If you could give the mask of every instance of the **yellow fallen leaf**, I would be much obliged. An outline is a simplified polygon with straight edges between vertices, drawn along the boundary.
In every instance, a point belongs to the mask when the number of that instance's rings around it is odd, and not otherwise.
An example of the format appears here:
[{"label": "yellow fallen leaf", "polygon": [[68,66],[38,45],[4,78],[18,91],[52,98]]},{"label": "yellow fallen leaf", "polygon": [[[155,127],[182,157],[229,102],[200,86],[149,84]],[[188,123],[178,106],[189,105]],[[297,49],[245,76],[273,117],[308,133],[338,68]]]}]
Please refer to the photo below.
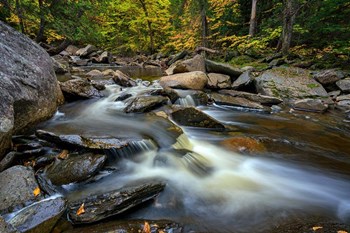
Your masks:
[{"label": "yellow fallen leaf", "polygon": [[324,229],[323,228],[322,226],[315,226],[311,228],[313,229],[311,230],[316,231],[320,229]]},{"label": "yellow fallen leaf", "polygon": [[145,222],[144,225],[142,232],[143,233],[151,233],[151,230],[150,226],[148,222]]},{"label": "yellow fallen leaf", "polygon": [[346,231],[340,230],[338,231],[336,232],[338,233],[349,233]]},{"label": "yellow fallen leaf", "polygon": [[64,160],[68,158],[68,150],[63,150],[58,156],[58,158]]},{"label": "yellow fallen leaf", "polygon": [[33,191],[34,196],[37,197],[40,193],[41,191],[39,187],[36,187]]},{"label": "yellow fallen leaf", "polygon": [[78,216],[85,213],[84,204],[84,202],[79,208],[77,211],[76,215],[78,215]]}]

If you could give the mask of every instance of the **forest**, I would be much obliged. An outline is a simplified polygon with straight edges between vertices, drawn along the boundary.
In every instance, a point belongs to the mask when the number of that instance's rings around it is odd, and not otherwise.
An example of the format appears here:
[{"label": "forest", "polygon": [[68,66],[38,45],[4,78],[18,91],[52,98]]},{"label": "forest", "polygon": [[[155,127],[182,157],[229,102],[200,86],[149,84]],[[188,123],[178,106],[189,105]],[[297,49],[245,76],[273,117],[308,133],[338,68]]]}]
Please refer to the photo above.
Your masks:
[{"label": "forest", "polygon": [[247,55],[251,57],[259,57],[264,54],[279,51],[286,53],[291,52],[318,57],[326,56],[331,64],[338,58],[347,60],[350,52],[350,2],[346,0],[211,0],[111,0],[34,0],[0,0],[0,19],[24,33],[37,42],[53,45],[72,43],[77,45],[90,43],[120,55],[131,56],[135,54],[153,54],[157,52],[168,53],[184,50],[194,50],[198,45],[221,51],[227,60],[236,55]]}]

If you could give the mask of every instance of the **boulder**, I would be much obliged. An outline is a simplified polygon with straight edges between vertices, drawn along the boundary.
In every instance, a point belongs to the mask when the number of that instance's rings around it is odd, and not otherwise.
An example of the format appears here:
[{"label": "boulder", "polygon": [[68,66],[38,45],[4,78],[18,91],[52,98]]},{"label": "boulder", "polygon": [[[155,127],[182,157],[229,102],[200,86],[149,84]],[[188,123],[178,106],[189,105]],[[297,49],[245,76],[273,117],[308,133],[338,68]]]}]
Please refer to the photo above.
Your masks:
[{"label": "boulder", "polygon": [[74,60],[73,63],[74,65],[79,66],[87,66],[89,64],[89,60],[87,59],[76,59],[78,60]]},{"label": "boulder", "polygon": [[113,76],[114,74],[114,70],[112,69],[107,69],[103,71],[102,70],[102,75],[105,76]]},{"label": "boulder", "polygon": [[251,77],[251,72],[249,71],[247,71],[242,74],[234,81],[232,85],[232,89],[237,90],[241,89],[248,86],[253,83],[254,79],[255,78]]},{"label": "boulder", "polygon": [[341,91],[345,93],[350,93],[350,78],[345,79],[341,80],[340,80],[336,82],[336,84]]},{"label": "boulder", "polygon": [[51,57],[53,61],[54,69],[56,74],[64,74],[69,72],[69,63],[65,58],[60,55],[56,55]]},{"label": "boulder", "polygon": [[318,99],[301,99],[303,100],[298,100],[294,102],[293,107],[294,109],[303,111],[318,112],[324,112],[328,109],[328,105],[323,102],[322,100]]},{"label": "boulder", "polygon": [[272,105],[276,105],[282,103],[283,101],[282,99],[275,97],[258,94],[249,93],[247,92],[243,92],[232,90],[220,90],[219,93],[222,94],[229,95],[235,97],[239,97],[247,99],[251,101],[259,103],[263,105],[271,106]]},{"label": "boulder", "polygon": [[167,63],[168,66],[172,65],[174,63],[179,60],[183,59],[184,58],[188,55],[188,52],[185,50],[173,56],[173,58],[169,61]]},{"label": "boulder", "polygon": [[18,165],[10,168],[0,173],[0,213],[6,213],[13,212],[22,207],[35,201],[40,199],[42,195],[36,195],[34,191],[39,187],[34,176],[34,172],[32,168]]},{"label": "boulder", "polygon": [[10,167],[17,158],[19,155],[19,153],[12,151],[5,155],[5,157],[1,160],[0,165],[0,172],[4,171],[5,170]]},{"label": "boulder", "polygon": [[141,113],[148,112],[161,106],[166,104],[169,100],[169,98],[161,96],[140,96],[134,98],[130,100],[128,100],[127,107],[123,110],[127,113],[131,113],[132,112],[137,113]]},{"label": "boulder", "polygon": [[80,49],[76,52],[76,56],[85,57],[86,57],[92,53],[97,51],[98,50],[95,46],[88,44],[90,45],[88,45],[85,47]]},{"label": "boulder", "polygon": [[100,98],[105,96],[97,89],[93,83],[86,79],[76,78],[78,79],[75,79],[69,80],[65,82],[61,82],[60,85],[62,91],[67,101],[73,101],[79,99],[80,99]]},{"label": "boulder", "polygon": [[320,83],[325,86],[333,84],[342,79],[345,78],[345,74],[341,71],[340,71],[332,69],[328,70],[325,70],[317,72],[313,74],[313,78]]},{"label": "boulder", "polygon": [[53,185],[62,185],[71,183],[76,182],[80,182],[85,180],[89,178],[98,172],[102,167],[107,159],[106,155],[97,154],[89,153],[80,155],[78,154],[70,154],[67,159],[61,160],[57,160],[45,170],[46,177],[50,180]]},{"label": "boulder", "polygon": [[[164,189],[165,185],[163,182],[155,181],[146,181],[144,182],[139,182],[135,184],[129,184],[119,189],[110,191],[106,193],[91,195],[83,199],[75,201],[70,202],[68,206],[68,212],[69,220],[75,224],[90,223],[98,221],[114,215],[120,214],[145,202],[154,198]],[[83,208],[84,211],[79,213],[78,210]]]},{"label": "boulder", "polygon": [[128,146],[133,142],[139,142],[146,141],[141,139],[121,138],[117,138],[109,136],[101,136],[99,137],[75,135],[57,135],[51,132],[46,131],[42,130],[36,130],[36,134],[38,138],[48,141],[69,149],[74,149],[78,148],[82,149],[86,149],[102,153],[106,150],[112,150],[110,149],[118,150]]},{"label": "boulder", "polygon": [[122,72],[123,71],[118,70],[114,72],[113,79],[115,83],[121,86],[126,87],[132,87],[137,85],[137,83],[132,79]]},{"label": "boulder", "polygon": [[273,67],[280,66],[286,63],[285,59],[283,58],[278,58],[280,59],[275,59],[270,62],[269,65],[269,66]]},{"label": "boulder", "polygon": [[73,45],[69,45],[64,51],[66,51],[68,54],[73,56],[76,55],[76,54],[79,49],[79,48]]},{"label": "boulder", "polygon": [[86,76],[90,76],[92,78],[100,78],[104,76],[103,72],[99,71],[101,70],[93,69],[95,70],[92,70],[87,73],[86,72]]},{"label": "boulder", "polygon": [[229,75],[232,79],[233,80],[237,79],[243,72],[244,71],[238,68],[235,68],[228,64],[216,62],[209,60],[205,60],[206,67],[206,71],[209,73],[219,73]]},{"label": "boulder", "polygon": [[208,81],[207,88],[214,89],[221,89],[230,88],[231,86],[232,85],[230,76],[222,74],[214,73],[209,73],[208,76]]},{"label": "boulder", "polygon": [[337,97],[336,100],[337,107],[343,109],[350,109],[350,94],[346,95],[342,95]]},{"label": "boulder", "polygon": [[262,153],[266,152],[266,149],[264,145],[256,139],[248,137],[235,137],[224,140],[220,143],[227,149],[237,152],[246,153],[251,154]]},{"label": "boulder", "polygon": [[109,52],[105,51],[95,60],[99,63],[105,63],[110,64],[112,59],[112,55]]},{"label": "boulder", "polygon": [[241,97],[235,97],[228,95],[224,95],[216,93],[212,93],[210,96],[213,101],[218,104],[224,105],[228,105],[246,108],[257,109],[266,109],[260,104]]},{"label": "boulder", "polygon": [[131,95],[133,94],[128,93],[124,93],[122,94],[115,99],[115,101],[123,101],[133,96]]},{"label": "boulder", "polygon": [[205,73],[206,72],[205,61],[204,57],[200,55],[196,55],[194,58],[182,61],[175,63],[175,67],[173,68],[173,72],[169,74],[171,74],[182,73],[196,71],[201,71]]},{"label": "boulder", "polygon": [[208,81],[207,75],[203,72],[199,71],[193,71],[195,72],[191,72],[166,76],[161,77],[160,81],[160,85],[164,88],[168,87],[172,88],[187,89],[202,90],[206,85]]},{"label": "boulder", "polygon": [[49,233],[62,215],[66,209],[66,205],[65,201],[61,196],[56,198],[49,198],[33,204],[25,208],[19,212],[14,215],[8,222],[17,229],[21,232],[40,233]]},{"label": "boulder", "polygon": [[0,232],[3,233],[21,233],[11,225],[6,222],[5,221],[0,215]]},{"label": "boulder", "polygon": [[173,111],[171,114],[172,119],[181,126],[185,126],[196,127],[214,129],[225,129],[225,126],[213,118],[201,111],[193,107],[186,107],[188,108],[184,108]]},{"label": "boulder", "polygon": [[333,99],[337,98],[341,93],[341,91],[339,90],[336,91],[328,92],[329,97],[331,97]]},{"label": "boulder", "polygon": [[0,71],[0,160],[11,145],[11,136],[19,132],[24,129],[49,118],[55,113],[59,104],[63,102],[63,97],[57,81],[53,67],[53,61],[44,49],[28,38],[0,21],[0,55],[1,53]]},{"label": "boulder", "polygon": [[260,76],[255,79],[255,83],[257,91],[261,94],[280,98],[288,100],[289,99],[319,98],[327,98],[328,94],[321,84],[311,78],[309,72],[305,70],[299,68],[295,68],[279,67],[263,72]]}]

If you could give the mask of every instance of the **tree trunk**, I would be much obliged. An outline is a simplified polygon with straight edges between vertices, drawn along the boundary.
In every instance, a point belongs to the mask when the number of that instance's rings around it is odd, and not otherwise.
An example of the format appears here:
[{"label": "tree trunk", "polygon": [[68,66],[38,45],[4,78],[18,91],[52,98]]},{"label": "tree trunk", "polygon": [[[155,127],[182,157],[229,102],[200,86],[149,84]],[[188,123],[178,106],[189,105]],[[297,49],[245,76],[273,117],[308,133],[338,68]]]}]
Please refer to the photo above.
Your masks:
[{"label": "tree trunk", "polygon": [[20,1],[18,0],[15,1],[16,7],[16,12],[19,19],[19,22],[21,30],[22,33],[25,34],[25,28],[24,24],[22,11]]},{"label": "tree trunk", "polygon": [[152,26],[152,22],[148,19],[149,16],[146,4],[145,4],[144,0],[139,0],[139,2],[140,2],[143,9],[145,15],[147,19],[147,24],[149,32],[150,42],[150,52],[153,53],[154,53],[155,49],[154,40],[154,34]]},{"label": "tree trunk", "polygon": [[250,22],[249,35],[252,37],[254,37],[257,30],[257,20],[256,16],[257,8],[257,4],[258,0],[252,0],[252,4],[251,15]]},{"label": "tree trunk", "polygon": [[281,38],[281,52],[286,55],[289,51],[291,45],[293,30],[294,23],[295,21],[296,15],[300,8],[298,5],[297,0],[283,0],[284,5],[283,20],[283,26]]},{"label": "tree trunk", "polygon": [[208,43],[207,39],[208,35],[208,23],[207,19],[206,10],[207,0],[201,0],[200,3],[200,7],[201,13],[200,11],[201,17],[202,35],[202,46],[204,47],[208,47]]},{"label": "tree trunk", "polygon": [[43,0],[38,0],[39,6],[40,13],[39,11],[40,17],[40,21],[39,30],[37,34],[36,39],[35,39],[37,43],[41,42],[43,39],[44,37],[45,23],[46,25],[45,16],[43,2]]}]

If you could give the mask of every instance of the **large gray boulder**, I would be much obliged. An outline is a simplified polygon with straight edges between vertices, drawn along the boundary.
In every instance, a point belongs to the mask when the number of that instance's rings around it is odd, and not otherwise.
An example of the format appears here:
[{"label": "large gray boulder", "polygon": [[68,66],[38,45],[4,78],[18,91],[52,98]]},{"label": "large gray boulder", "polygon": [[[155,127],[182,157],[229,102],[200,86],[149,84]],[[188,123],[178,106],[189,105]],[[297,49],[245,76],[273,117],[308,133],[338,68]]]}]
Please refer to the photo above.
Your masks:
[{"label": "large gray boulder", "polygon": [[185,60],[174,63],[174,67],[172,67],[168,68],[172,71],[168,71],[167,74],[170,75],[178,73],[182,73],[195,71],[199,71],[206,72],[205,60],[203,56],[199,55],[196,55],[196,56],[190,59]]},{"label": "large gray boulder", "polygon": [[188,89],[201,90],[206,86],[208,82],[208,78],[206,74],[204,72],[198,71],[193,71],[195,72],[190,72],[161,77],[160,81],[160,85],[164,88],[170,87],[171,88]]},{"label": "large gray boulder", "polygon": [[19,132],[27,127],[51,117],[55,112],[59,103],[63,102],[63,97],[56,78],[53,66],[53,61],[47,53],[38,45],[27,37],[0,21],[0,100],[0,160],[11,144],[11,136]]},{"label": "large gray boulder", "polygon": [[308,71],[303,69],[297,68],[279,67],[266,71],[256,78],[256,83],[255,81],[256,88],[260,94],[277,97],[284,99],[296,99],[315,98],[319,98],[323,99],[328,98],[328,94],[326,90],[322,86],[322,85],[313,79]]}]

